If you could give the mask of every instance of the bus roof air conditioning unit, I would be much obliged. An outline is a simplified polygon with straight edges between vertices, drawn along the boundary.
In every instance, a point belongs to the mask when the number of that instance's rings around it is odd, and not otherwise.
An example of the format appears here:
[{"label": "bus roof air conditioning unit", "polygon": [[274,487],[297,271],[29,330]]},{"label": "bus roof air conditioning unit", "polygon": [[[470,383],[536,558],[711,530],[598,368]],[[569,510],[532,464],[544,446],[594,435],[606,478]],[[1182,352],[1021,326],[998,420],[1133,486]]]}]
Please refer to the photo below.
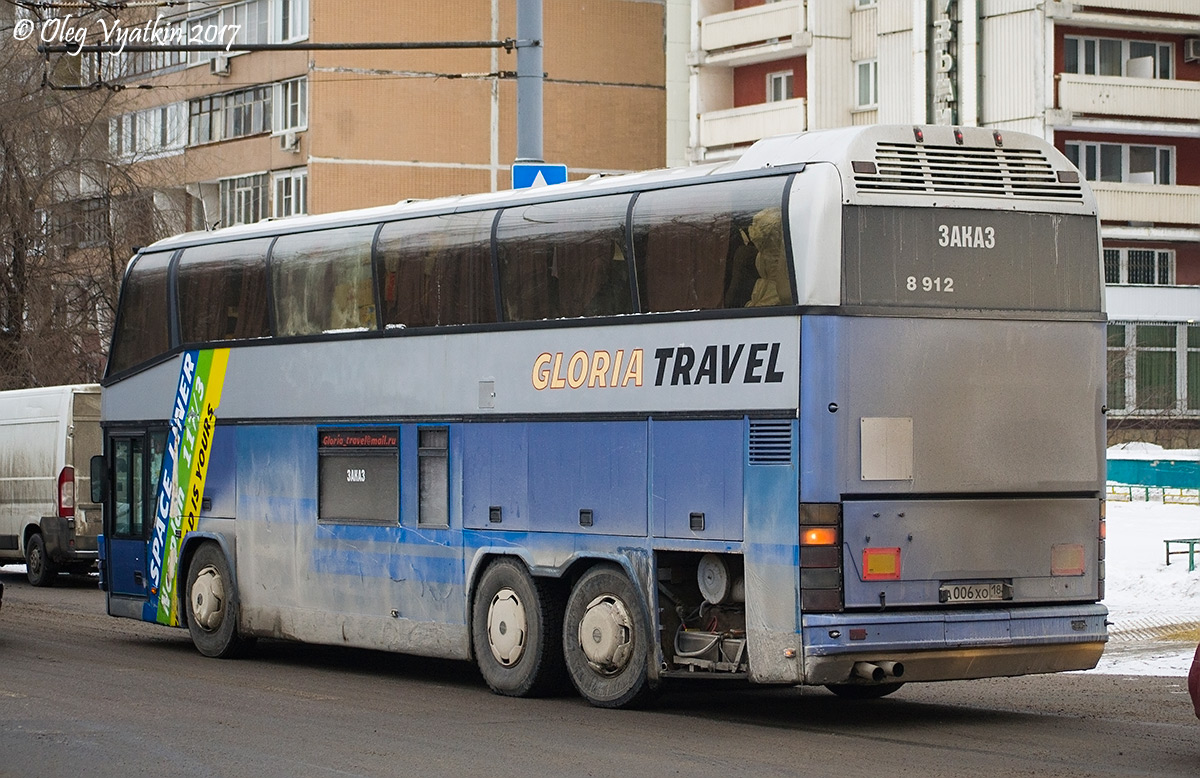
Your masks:
[{"label": "bus roof air conditioning unit", "polygon": [[1184,40],[1184,60],[1188,62],[1200,61],[1200,38],[1189,38]]},{"label": "bus roof air conditioning unit", "polygon": [[295,153],[299,153],[299,134],[295,131],[288,131],[279,136],[281,150]]},{"label": "bus roof air conditioning unit", "polygon": [[210,71],[212,75],[223,76],[228,76],[230,73],[229,57],[222,55],[216,55],[210,62]]}]

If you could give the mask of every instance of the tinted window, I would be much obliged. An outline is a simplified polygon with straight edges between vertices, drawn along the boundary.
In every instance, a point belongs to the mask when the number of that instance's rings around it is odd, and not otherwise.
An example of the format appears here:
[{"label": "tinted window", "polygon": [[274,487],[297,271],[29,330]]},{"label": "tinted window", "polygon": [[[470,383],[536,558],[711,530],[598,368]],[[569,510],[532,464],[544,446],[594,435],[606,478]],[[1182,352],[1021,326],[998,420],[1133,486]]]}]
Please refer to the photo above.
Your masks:
[{"label": "tinted window", "polygon": [[633,215],[635,251],[642,310],[651,312],[788,305],[793,301],[782,224],[782,198],[786,178],[772,178],[707,184],[643,193],[636,202]]},{"label": "tinted window", "polygon": [[268,293],[266,257],[269,239],[194,247],[184,251],[177,269],[177,290],[182,341],[186,343],[197,343],[235,339],[265,337],[269,335],[267,300]]},{"label": "tinted window", "polygon": [[503,210],[497,229],[497,246],[504,315],[509,322],[571,317],[612,315],[633,312],[628,263],[626,256],[625,223],[629,200],[628,196],[614,196],[522,206]]},{"label": "tinted window", "polygon": [[393,223],[384,226],[378,240],[376,258],[384,325],[413,327],[494,322],[496,314],[490,252],[490,232],[495,212],[476,212],[438,216]]},{"label": "tinted window", "polygon": [[109,362],[108,373],[116,373],[147,361],[169,350],[167,271],[172,252],[159,252],[141,255],[137,258],[124,283],[119,306],[120,312]]},{"label": "tinted window", "polygon": [[277,241],[271,253],[272,278],[276,316],[276,334],[283,336],[313,334],[332,331],[376,329],[376,320],[370,254],[375,225],[281,236]]}]

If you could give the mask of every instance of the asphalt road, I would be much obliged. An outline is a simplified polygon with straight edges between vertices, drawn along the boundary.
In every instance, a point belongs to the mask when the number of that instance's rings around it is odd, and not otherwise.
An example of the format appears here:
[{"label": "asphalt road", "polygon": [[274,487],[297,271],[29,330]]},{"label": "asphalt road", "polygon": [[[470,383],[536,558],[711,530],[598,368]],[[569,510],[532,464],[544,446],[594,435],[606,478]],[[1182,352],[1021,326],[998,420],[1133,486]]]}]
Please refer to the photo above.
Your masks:
[{"label": "asphalt road", "polygon": [[263,640],[247,660],[207,660],[193,650],[186,632],[108,617],[94,580],[73,579],[51,589],[34,589],[20,575],[5,572],[0,624],[0,776],[263,776],[674,776],[1037,776],[1200,776],[1200,721],[1193,716],[1182,678],[1108,676],[1091,673],[907,686],[888,699],[866,702],[844,701],[819,688],[745,689],[720,686],[684,687],[666,692],[648,711],[595,710],[577,697],[520,701],[491,695],[471,664]]}]

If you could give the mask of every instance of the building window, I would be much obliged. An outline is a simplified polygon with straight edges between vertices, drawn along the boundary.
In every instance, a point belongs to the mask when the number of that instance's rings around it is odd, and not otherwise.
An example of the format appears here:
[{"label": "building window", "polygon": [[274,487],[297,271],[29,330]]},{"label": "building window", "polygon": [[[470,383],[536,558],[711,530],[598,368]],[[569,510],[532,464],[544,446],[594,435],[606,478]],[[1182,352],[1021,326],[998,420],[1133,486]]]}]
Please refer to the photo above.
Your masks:
[{"label": "building window", "polygon": [[277,0],[277,9],[275,17],[276,27],[276,36],[279,41],[288,41],[308,38],[309,5],[307,0]]},{"label": "building window", "polygon": [[221,218],[220,226],[225,227],[237,224],[247,224],[257,222],[267,216],[267,174],[258,174],[220,180]]},{"label": "building window", "polygon": [[1103,38],[1090,38],[1069,36],[1065,38],[1064,66],[1065,72],[1083,75],[1090,75],[1168,79],[1172,78],[1173,51],[1170,43],[1139,40],[1130,40]]},{"label": "building window", "polygon": [[285,217],[307,213],[307,168],[297,168],[274,174],[274,187],[273,216],[278,217]]},{"label": "building window", "polygon": [[194,145],[206,143],[221,139],[223,98],[219,96],[209,96],[189,101],[189,144]]},{"label": "building window", "polygon": [[865,109],[876,108],[878,104],[878,60],[873,60],[855,62],[856,100],[855,104],[857,109]]},{"label": "building window", "polygon": [[878,5],[878,0],[856,0],[856,6],[859,8],[863,8],[874,7]]},{"label": "building window", "polygon": [[307,77],[302,77],[275,84],[275,119],[274,126],[276,132],[305,129],[307,125]]},{"label": "building window", "polygon": [[1175,180],[1175,147],[1153,145],[1096,143],[1077,141],[1069,141],[1064,144],[1065,154],[1089,181],[1147,184],[1172,185]]},{"label": "building window", "polygon": [[[247,0],[243,2],[226,5],[211,13],[187,20],[189,43],[230,43],[229,33],[236,30],[232,42],[243,44],[267,43],[269,39],[268,0]],[[189,52],[188,63],[192,65],[207,62],[217,56],[218,52]],[[238,53],[231,50],[230,54]]]},{"label": "building window", "polygon": [[1175,285],[1175,262],[1174,252],[1169,250],[1126,248],[1105,248],[1104,256],[1105,283],[1110,285],[1125,284],[1148,285]]},{"label": "building window", "polygon": [[226,139],[246,136],[270,131],[272,118],[271,103],[272,88],[268,85],[229,93],[224,96],[224,133],[222,137]]},{"label": "building window", "polygon": [[767,102],[775,102],[793,99],[793,71],[788,71],[767,74]]},{"label": "building window", "polygon": [[1200,325],[1181,323],[1125,323],[1108,324],[1108,407],[1133,414],[1161,414],[1165,412],[1184,413],[1194,417],[1200,409]]}]

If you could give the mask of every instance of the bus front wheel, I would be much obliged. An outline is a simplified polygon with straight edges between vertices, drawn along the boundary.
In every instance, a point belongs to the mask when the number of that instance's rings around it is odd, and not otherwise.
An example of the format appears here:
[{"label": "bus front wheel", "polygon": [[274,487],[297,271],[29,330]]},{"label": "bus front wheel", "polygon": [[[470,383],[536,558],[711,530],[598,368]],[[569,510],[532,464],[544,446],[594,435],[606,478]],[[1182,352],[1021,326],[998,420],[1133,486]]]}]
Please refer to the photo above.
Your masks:
[{"label": "bus front wheel", "polygon": [[553,582],[532,578],[520,561],[502,557],[491,563],[481,576],[475,595],[472,611],[472,638],[476,661],[485,680],[495,693],[518,697],[539,696],[558,692],[566,685],[563,661],[557,646],[557,636],[562,623],[563,597]]},{"label": "bus front wheel", "polygon": [[236,655],[246,643],[238,634],[239,602],[235,585],[227,559],[217,544],[206,542],[198,548],[188,568],[186,599],[188,629],[195,646],[203,655],[216,658],[226,658]]},{"label": "bus front wheel", "polygon": [[589,569],[575,585],[567,602],[563,631],[564,656],[571,679],[580,694],[594,706],[610,708],[634,707],[645,702],[650,694],[648,679],[648,621],[638,593],[623,570],[613,565],[603,564]]}]

